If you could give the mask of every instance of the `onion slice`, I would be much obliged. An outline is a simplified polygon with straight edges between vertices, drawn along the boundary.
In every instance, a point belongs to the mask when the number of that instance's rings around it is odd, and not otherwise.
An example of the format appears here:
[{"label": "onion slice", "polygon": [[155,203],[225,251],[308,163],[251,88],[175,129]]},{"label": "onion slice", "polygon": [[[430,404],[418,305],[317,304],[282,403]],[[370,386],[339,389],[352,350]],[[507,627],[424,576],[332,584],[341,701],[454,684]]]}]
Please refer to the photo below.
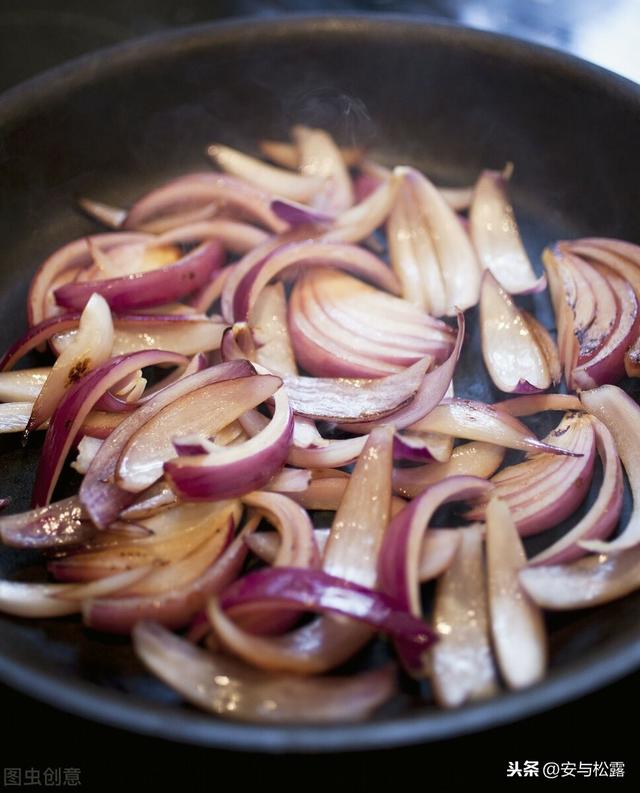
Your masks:
[{"label": "onion slice", "polygon": [[510,688],[517,689],[532,685],[544,677],[547,659],[547,641],[543,617],[539,608],[531,601],[523,590],[517,574],[526,566],[526,556],[513,519],[506,503],[493,495],[486,510],[486,546],[488,577],[488,590],[491,630],[495,654],[502,676]]},{"label": "onion slice", "polygon": [[43,548],[52,548],[78,544],[87,540],[95,534],[96,529],[88,519],[76,495],[61,501],[19,514],[0,517],[0,536],[3,543],[14,547]]},{"label": "onion slice", "polygon": [[510,174],[510,168],[507,174],[493,171],[484,171],[478,180],[474,192],[469,215],[471,236],[483,268],[490,270],[503,288],[511,294],[523,294],[542,291],[547,284],[544,275],[537,279],[522,243],[513,209],[506,196],[506,182]]},{"label": "onion slice", "polygon": [[24,369],[13,371],[0,372],[0,402],[35,402],[51,371],[51,367],[37,367],[39,368]]},{"label": "onion slice", "polygon": [[350,176],[340,150],[331,137],[325,130],[296,125],[292,130],[292,135],[297,146],[299,158],[299,169],[304,176],[322,180],[322,188],[312,199],[313,205],[320,210],[335,213],[340,213],[349,208],[355,200]]},{"label": "onion slice", "polygon": [[149,669],[193,704],[217,715],[243,721],[274,723],[330,723],[357,721],[365,718],[396,692],[395,677],[392,666],[353,676],[310,679],[292,675],[273,675],[258,671],[226,656],[209,654],[151,622],[140,622],[133,632],[134,650]]},{"label": "onion slice", "polygon": [[581,546],[597,553],[612,553],[635,547],[640,543],[640,407],[621,389],[612,385],[605,385],[592,390],[583,392],[580,397],[585,407],[605,425],[613,437],[618,454],[621,460],[628,478],[633,500],[633,508],[627,524],[620,535],[609,543],[598,540],[582,540]]}]

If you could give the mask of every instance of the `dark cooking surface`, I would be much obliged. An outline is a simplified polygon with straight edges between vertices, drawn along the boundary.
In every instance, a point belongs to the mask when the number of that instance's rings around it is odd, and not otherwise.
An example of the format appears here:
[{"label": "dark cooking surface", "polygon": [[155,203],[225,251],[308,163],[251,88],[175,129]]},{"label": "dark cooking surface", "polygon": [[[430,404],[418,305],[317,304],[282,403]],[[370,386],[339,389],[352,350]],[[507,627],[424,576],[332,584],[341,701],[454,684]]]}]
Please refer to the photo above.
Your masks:
[{"label": "dark cooking surface", "polygon": [[[531,719],[530,724],[493,731],[484,737],[487,754],[492,758],[491,763],[485,763],[483,767],[493,769],[497,750],[500,757],[506,760],[527,757],[531,755],[540,757],[540,751],[528,751],[541,743],[535,743],[553,727],[561,727],[564,723],[566,735],[576,731],[576,725],[586,725],[594,721],[594,714],[597,714],[597,721],[606,724],[615,723],[615,716],[625,701],[625,697],[629,697],[633,688],[637,688],[638,676],[636,675],[625,683],[612,687],[609,694],[603,693],[586,698],[582,702],[560,709],[559,713]],[[81,736],[85,742],[90,734],[95,741],[107,740],[122,744],[132,741],[140,746],[149,748],[152,742],[137,738],[127,738],[104,728],[92,726],[85,731],[84,726],[76,719],[51,712],[39,705],[25,704],[25,700],[7,692],[6,696],[7,706],[20,707],[32,713],[40,722],[36,728],[41,730],[40,745],[48,731],[62,732],[62,725],[77,739]],[[544,756],[560,761],[566,759],[586,759],[617,759],[607,755],[607,752],[599,753],[593,749],[583,755],[579,751],[582,747],[578,744],[569,752],[569,746],[573,744],[573,738],[568,738],[563,745],[563,749],[546,747]],[[448,743],[447,756],[458,746],[461,752],[470,747],[472,739],[463,739]],[[11,750],[17,753],[13,757],[7,751],[5,765],[20,765],[19,759],[22,750],[16,751],[15,747]],[[61,196],[76,185],[61,184]],[[38,745],[38,740],[32,731],[29,743]],[[213,753],[208,753],[213,767],[216,763]],[[403,753],[408,757],[416,757],[416,751]],[[504,764],[494,769],[500,777]],[[589,746],[586,731],[582,746]],[[516,735],[521,739],[517,749],[514,742]],[[505,745],[511,747],[511,751],[505,754],[503,749]],[[65,56],[76,53],[63,48]],[[96,42],[89,49],[109,41]],[[190,22],[194,19],[178,19],[179,22]],[[105,30],[104,26],[101,22],[96,29]],[[87,40],[83,35],[81,45],[85,46]],[[600,726],[591,728],[595,731],[601,731]],[[57,760],[54,765],[61,765],[63,760]],[[127,30],[124,34],[118,33],[118,38],[123,38]],[[483,778],[480,768],[477,777]],[[140,28],[134,28],[133,32],[141,32]],[[3,57],[6,57],[6,50],[2,48]],[[65,231],[61,229],[60,234],[64,237]],[[584,726],[578,728],[578,735],[580,729],[585,730]],[[55,744],[56,738],[49,737]],[[177,20],[169,19],[169,24]],[[1,7],[10,6],[9,2]],[[49,65],[41,62],[40,66]],[[629,762],[630,758],[622,756]],[[154,151],[152,139],[152,155]],[[493,770],[488,772],[493,776]],[[79,758],[76,763],[81,764]],[[371,766],[368,773],[372,773]]]}]

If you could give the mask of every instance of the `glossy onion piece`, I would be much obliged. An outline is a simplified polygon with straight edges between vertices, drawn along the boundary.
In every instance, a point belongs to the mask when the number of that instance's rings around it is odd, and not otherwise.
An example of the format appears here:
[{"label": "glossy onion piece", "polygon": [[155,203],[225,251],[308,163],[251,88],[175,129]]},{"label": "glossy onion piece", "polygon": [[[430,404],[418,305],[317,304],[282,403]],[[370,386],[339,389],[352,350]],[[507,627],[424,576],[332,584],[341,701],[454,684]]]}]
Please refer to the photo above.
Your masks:
[{"label": "glossy onion piece", "polygon": [[407,168],[405,177],[412,190],[420,212],[427,224],[434,246],[445,288],[445,313],[450,316],[455,316],[457,310],[463,311],[477,304],[479,298],[480,280],[480,266],[475,252],[466,232],[457,215],[446,202],[439,191],[425,176],[415,169]]},{"label": "glossy onion piece", "polygon": [[100,295],[94,294],[90,298],[80,318],[78,329],[73,341],[57,359],[43,387],[35,401],[27,428],[27,432],[38,427],[51,416],[66,390],[84,377],[87,373],[103,363],[110,357],[113,344],[113,326],[110,309],[105,300]]},{"label": "glossy onion piece", "polygon": [[545,356],[522,313],[505,290],[500,285],[490,271],[486,269],[482,281],[480,300],[480,325],[482,341],[482,352],[485,365],[495,386],[504,392],[527,393],[546,390],[551,384],[551,377]]},{"label": "glossy onion piece", "polygon": [[541,611],[529,598],[522,589],[518,574],[526,565],[526,555],[509,509],[505,502],[494,496],[489,503],[486,513],[486,547],[490,620],[494,651],[502,676],[510,688],[516,689],[530,686],[544,677],[547,659],[547,642],[544,621]]},{"label": "glossy onion piece", "polygon": [[454,447],[450,460],[440,463],[434,463],[408,468],[396,468],[393,473],[393,491],[407,498],[413,498],[417,496],[428,487],[447,478],[461,476],[469,476],[487,479],[496,471],[503,461],[505,451],[504,447],[492,444],[480,442],[471,442]]},{"label": "glossy onion piece", "polygon": [[288,376],[284,378],[284,386],[292,408],[297,414],[316,419],[324,419],[343,422],[358,422],[381,418],[397,412],[414,398],[423,381],[431,359],[425,358],[397,374],[389,375],[383,378],[371,380],[360,379],[318,378]]},{"label": "glossy onion piece", "polygon": [[92,264],[93,259],[91,244],[97,245],[105,252],[115,251],[119,248],[146,242],[153,239],[151,235],[132,232],[119,232],[94,235],[76,240],[60,248],[45,260],[32,278],[27,299],[27,312],[30,327],[37,325],[59,311],[53,298],[52,290],[55,286],[70,281],[73,276]]},{"label": "glossy onion piece", "polygon": [[187,363],[182,356],[162,351],[144,351],[114,358],[94,370],[67,391],[52,416],[38,467],[33,494],[33,506],[44,506],[49,503],[67,454],[84,420],[100,396],[132,372],[140,368],[161,364],[176,364]]},{"label": "glossy onion piece", "polygon": [[619,521],[623,503],[623,479],[622,468],[612,435],[604,424],[593,417],[597,449],[603,468],[603,480],[597,498],[587,513],[573,528],[554,543],[529,561],[529,565],[566,563],[579,558],[587,553],[582,543],[587,540],[604,540],[613,532]]},{"label": "glossy onion piece", "polygon": [[494,407],[503,413],[516,417],[528,416],[545,411],[579,411],[585,409],[578,397],[573,395],[557,394],[539,394],[528,396],[518,396],[495,403]]},{"label": "glossy onion piece", "polygon": [[270,235],[262,229],[250,224],[224,218],[214,218],[216,219],[194,222],[173,228],[160,235],[157,239],[156,245],[200,243],[212,239],[217,239],[227,251],[238,255],[242,255],[269,239]]},{"label": "glossy onion piece", "polygon": [[151,622],[140,622],[133,632],[134,650],[149,669],[193,704],[220,716],[242,721],[270,723],[328,723],[349,722],[364,719],[394,694],[396,689],[394,669],[389,666],[357,675],[308,679],[294,675],[276,675],[255,670],[227,656],[208,653]]},{"label": "glossy onion piece", "polygon": [[105,528],[118,517],[121,511],[135,500],[135,495],[119,488],[113,481],[119,457],[133,434],[171,402],[197,388],[221,380],[253,375],[255,371],[247,361],[235,361],[209,368],[180,379],[166,387],[122,422],[103,445],[86,474],[81,486],[79,495],[81,501],[94,523],[101,528]]},{"label": "glossy onion piece", "polygon": [[[287,142],[267,139],[260,139],[257,143],[259,149],[266,157],[276,164],[293,170],[298,168],[300,164],[300,153],[296,144]],[[359,147],[340,147],[339,150],[344,163],[348,167],[353,167],[358,165],[364,155],[363,149]]]},{"label": "glossy onion piece", "polygon": [[221,596],[219,605],[215,600],[210,602],[209,615],[215,627],[215,613],[217,609],[227,611],[234,617],[247,613],[254,614],[260,610],[297,607],[304,611],[345,616],[386,633],[402,642],[407,651],[407,658],[414,664],[418,664],[420,656],[429,648],[433,641],[433,632],[423,620],[410,614],[400,602],[389,596],[366,587],[331,575],[321,570],[275,567],[252,572],[234,582]]},{"label": "glossy onion piece", "polygon": [[103,296],[113,310],[120,313],[165,304],[192,292],[205,284],[211,277],[212,272],[219,269],[223,265],[224,255],[222,247],[215,239],[201,245],[174,264],[150,271],[101,280],[73,283],[62,286],[55,290],[56,303],[66,308],[80,310],[84,308],[91,294],[97,293]]},{"label": "glossy onion piece", "polygon": [[567,451],[538,440],[523,423],[513,416],[485,403],[457,398],[444,400],[430,411],[428,415],[411,426],[412,431],[426,432],[435,432],[455,437],[495,444],[508,448],[517,449],[529,452],[548,452],[556,454],[572,454]]},{"label": "glossy onion piece", "polygon": [[127,210],[125,209],[94,200],[87,197],[80,197],[77,202],[79,208],[92,218],[108,228],[115,230],[119,229],[125,221],[127,214]]},{"label": "glossy onion piece", "polygon": [[290,341],[287,322],[287,303],[283,283],[276,283],[264,288],[254,307],[252,314],[251,329],[256,349],[256,359],[258,363],[274,374],[280,376],[298,373],[295,356]]},{"label": "glossy onion piece", "polygon": [[[586,413],[569,413],[564,416],[557,428],[548,435],[545,441],[580,456],[572,457],[544,454],[505,468],[492,478],[496,495],[505,501],[522,537],[535,534],[558,524],[574,512],[587,495],[593,473],[596,443],[593,423]],[[483,520],[485,513],[486,500],[470,510],[465,516],[468,520]]]},{"label": "glossy onion piece", "polygon": [[238,177],[267,192],[282,196],[296,201],[307,202],[318,192],[322,185],[322,180],[314,175],[288,171],[275,167],[227,146],[219,144],[212,144],[207,149],[208,156],[224,171],[234,176]]},{"label": "glossy onion piece", "polygon": [[270,211],[271,195],[241,180],[229,175],[209,172],[198,172],[177,178],[152,191],[136,202],[129,212],[123,227],[129,228],[150,227],[152,222],[157,225],[160,220],[174,221],[164,224],[163,230],[197,220],[206,219],[222,208],[246,217],[272,231],[279,232],[286,230],[286,225]]},{"label": "glossy onion piece", "polygon": [[437,582],[433,619],[438,638],[431,652],[431,679],[436,700],[439,705],[449,708],[458,707],[469,701],[485,699],[495,694],[498,688],[489,635],[490,630],[486,586],[486,575],[484,566],[482,532],[477,526],[459,530],[461,538],[457,553],[451,565]]},{"label": "glossy onion piece", "polygon": [[[198,578],[178,587],[150,595],[131,595],[127,597],[97,599],[83,603],[83,617],[85,624],[93,628],[113,633],[129,634],[140,620],[153,619],[170,628],[179,628],[188,625],[196,614],[201,611],[209,597],[223,590],[239,573],[247,553],[247,548],[242,531]],[[233,531],[233,525],[231,521],[229,529]]]},{"label": "glossy onion piece", "polygon": [[618,552],[594,554],[568,564],[543,565],[524,569],[520,573],[521,584],[532,599],[542,608],[550,610],[569,610],[593,607],[619,599],[640,588],[640,544]]},{"label": "glossy onion piece", "polygon": [[394,598],[417,617],[423,613],[420,595],[418,562],[423,539],[428,531],[430,521],[435,511],[442,505],[450,502],[476,498],[491,491],[493,487],[489,482],[475,477],[455,476],[430,486],[418,496],[393,519],[386,534],[379,558],[379,576],[382,590]]},{"label": "glossy onion piece", "polygon": [[[406,407],[402,407],[384,419],[365,422],[359,422],[347,425],[347,430],[362,433],[370,432],[377,423],[388,423],[398,430],[409,428],[419,431],[440,431],[422,427],[417,425],[439,404],[450,388],[457,362],[459,358],[464,337],[465,325],[464,315],[460,312],[457,317],[458,325],[458,331],[454,347],[448,358],[439,366],[425,375],[415,396]],[[446,431],[440,434],[455,434]]]},{"label": "glossy onion piece", "polygon": [[403,434],[398,433],[394,438],[394,459],[415,462],[425,462],[431,460],[445,462],[450,459],[453,449],[453,438],[435,433],[411,433],[407,432]]},{"label": "glossy onion piece", "polygon": [[283,387],[274,396],[275,407],[273,417],[267,426],[249,440],[237,446],[221,448],[209,454],[181,457],[164,463],[165,477],[178,496],[187,500],[213,500],[238,496],[263,487],[283,466],[286,460],[293,432],[293,414]]},{"label": "glossy onion piece", "polygon": [[255,375],[231,380],[219,381],[199,388],[179,397],[146,422],[129,440],[118,459],[115,480],[118,486],[130,492],[141,492],[162,477],[164,463],[175,457],[173,439],[190,434],[198,434],[208,437],[214,436],[246,411],[255,407],[270,397],[281,385],[281,379],[270,375]]},{"label": "glossy onion piece", "polygon": [[95,534],[96,528],[88,519],[76,495],[61,501],[19,514],[0,517],[0,536],[4,544],[17,547],[30,548],[53,548],[79,544],[87,540]]},{"label": "glossy onion piece", "polygon": [[398,286],[394,274],[383,261],[361,247],[346,244],[311,240],[287,243],[274,251],[264,259],[257,262],[242,279],[235,290],[233,306],[233,312],[236,321],[247,319],[261,291],[269,282],[283,271],[295,265],[299,268],[322,265],[349,271],[393,293],[398,293]]},{"label": "glossy onion piece", "polygon": [[373,430],[356,464],[334,518],[330,535],[324,551],[323,569],[332,575],[370,587],[375,586],[377,579],[377,559],[390,517],[393,431],[390,427],[381,427]]},{"label": "glossy onion piece", "polygon": [[321,377],[379,377],[398,371],[429,354],[441,363],[451,351],[454,337],[448,325],[433,318],[408,302],[376,289],[342,272],[317,267],[298,280],[291,294],[289,318],[292,340],[297,357],[303,367],[313,375]]},{"label": "glossy onion piece", "polygon": [[48,318],[28,329],[26,333],[10,346],[0,361],[0,371],[5,372],[11,370],[16,363],[25,355],[53,337],[57,333],[77,328],[80,320],[80,313],[75,312]]},{"label": "glossy onion piece", "polygon": [[15,371],[0,372],[0,402],[34,402],[38,396],[51,371],[51,367],[39,367],[30,369],[23,369]]},{"label": "glossy onion piece", "polygon": [[292,135],[298,149],[300,173],[308,177],[322,180],[322,188],[312,199],[313,205],[319,210],[338,214],[348,209],[354,202],[354,195],[350,176],[340,150],[330,135],[324,130],[297,125],[292,128]]},{"label": "glossy onion piece", "polygon": [[493,171],[484,171],[478,180],[474,192],[469,215],[471,237],[483,268],[491,271],[504,290],[512,294],[523,294],[542,291],[547,284],[544,275],[537,279],[522,243],[513,209],[506,195],[507,174]]},{"label": "glossy onion piece", "polygon": [[107,253],[95,242],[88,240],[93,260],[92,264],[79,271],[73,282],[78,283],[112,279],[139,273],[146,273],[173,264],[181,258],[181,250],[174,245],[161,245],[156,242],[142,242],[115,249]]},{"label": "glossy onion piece", "polygon": [[610,542],[604,542],[596,540],[586,540],[581,544],[589,550],[599,553],[612,553],[635,547],[640,541],[640,408],[622,389],[611,385],[606,385],[581,393],[581,399],[585,407],[605,425],[613,437],[617,451],[628,478],[633,500],[633,508],[627,524],[619,536]]}]

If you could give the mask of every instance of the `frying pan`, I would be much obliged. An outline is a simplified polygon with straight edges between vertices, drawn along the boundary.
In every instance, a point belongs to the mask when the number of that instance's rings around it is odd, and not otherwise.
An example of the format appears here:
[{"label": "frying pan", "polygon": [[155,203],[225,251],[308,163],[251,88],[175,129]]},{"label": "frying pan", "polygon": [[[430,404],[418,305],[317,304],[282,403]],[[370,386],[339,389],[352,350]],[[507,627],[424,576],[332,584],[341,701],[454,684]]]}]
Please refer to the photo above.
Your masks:
[{"label": "frying pan", "polygon": [[[24,303],[28,281],[38,263],[55,248],[96,228],[73,209],[73,196],[83,193],[122,205],[172,175],[203,166],[203,147],[213,139],[251,150],[257,137],[285,137],[290,124],[301,122],[330,129],[342,143],[366,144],[389,163],[409,162],[425,169],[437,183],[470,184],[481,168],[515,163],[512,195],[527,248],[536,262],[546,241],[586,234],[616,236],[639,242],[637,174],[640,170],[640,88],[623,79],[566,55],[504,37],[404,17],[284,19],[211,25],[162,34],[83,57],[12,90],[0,99],[0,346],[5,347],[24,327]],[[73,619],[28,622],[0,616],[0,677],[8,684],[58,707],[95,720],[155,736],[224,748],[270,751],[326,751],[397,746],[472,732],[522,718],[588,693],[640,666],[639,594],[612,605],[550,618],[551,666],[546,680],[534,687],[450,712],[438,711],[411,685],[367,723],[333,727],[263,726],[225,722],[182,705],[178,697],[144,672],[125,640],[91,633]],[[23,450],[14,438],[0,437],[0,481],[15,510],[27,508],[39,450],[37,442]],[[480,364],[476,315],[471,312],[464,357],[455,386],[457,394],[493,402],[497,397]],[[38,562],[27,553],[1,549],[0,575]],[[553,321],[546,296],[535,296],[530,305],[549,326]],[[71,489],[78,483],[69,477],[64,484]]]}]

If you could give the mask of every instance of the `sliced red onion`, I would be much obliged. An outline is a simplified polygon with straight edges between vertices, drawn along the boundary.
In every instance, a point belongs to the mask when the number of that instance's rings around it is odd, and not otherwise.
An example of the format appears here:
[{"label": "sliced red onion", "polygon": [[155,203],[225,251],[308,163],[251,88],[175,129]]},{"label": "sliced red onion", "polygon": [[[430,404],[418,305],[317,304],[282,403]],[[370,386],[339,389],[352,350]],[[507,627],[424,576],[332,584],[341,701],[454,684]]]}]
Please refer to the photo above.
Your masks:
[{"label": "sliced red onion", "polygon": [[302,242],[293,242],[283,245],[261,260],[243,277],[234,293],[233,311],[236,321],[247,319],[262,289],[274,278],[286,269],[295,265],[297,269],[320,265],[333,267],[354,273],[393,293],[398,293],[397,281],[391,270],[377,257],[365,250],[353,245],[330,242],[323,242],[312,239]]},{"label": "sliced red onion", "polygon": [[520,582],[530,597],[541,607],[550,610],[569,610],[593,607],[621,598],[640,588],[640,544],[618,552],[600,553],[583,558],[568,564],[547,565],[527,568],[520,572]]},{"label": "sliced red onion", "polygon": [[12,369],[15,364],[29,352],[48,340],[57,333],[73,328],[77,328],[80,318],[80,313],[70,313],[49,318],[33,326],[9,348],[0,361],[0,371],[4,372]]},{"label": "sliced red onion", "polygon": [[[587,414],[565,414],[558,427],[545,438],[548,443],[580,455],[576,457],[564,457],[556,455],[538,455],[521,463],[507,467],[494,476],[491,481],[495,488],[495,495],[505,501],[522,537],[543,531],[556,525],[573,514],[587,494],[592,479],[596,445],[593,423]],[[486,498],[464,515],[469,520],[485,519]]]},{"label": "sliced red onion", "polygon": [[308,470],[295,468],[284,468],[273,477],[262,490],[271,492],[282,493],[291,496],[307,490],[310,483],[312,472]]},{"label": "sliced red onion", "polygon": [[297,368],[296,361],[289,336],[287,322],[287,305],[285,291],[282,283],[276,283],[270,286],[265,287],[255,305],[252,313],[251,330],[256,347],[256,359],[258,363],[276,375],[297,374]]},{"label": "sliced red onion", "polygon": [[99,439],[88,436],[84,436],[78,444],[77,451],[77,456],[75,461],[71,463],[71,467],[79,473],[84,476],[102,445],[103,441]]},{"label": "sliced red onion", "polygon": [[196,290],[209,280],[213,271],[217,270],[222,266],[224,255],[222,247],[217,240],[211,240],[189,253],[177,262],[151,271],[110,279],[67,284],[55,290],[55,297],[58,304],[66,308],[80,310],[85,306],[91,294],[97,293],[103,296],[113,310],[120,313],[170,302]]},{"label": "sliced red onion", "polygon": [[435,432],[460,438],[498,444],[505,447],[531,452],[547,452],[572,456],[572,453],[538,440],[524,424],[509,414],[484,403],[455,398],[444,400],[431,410],[429,414],[411,427],[412,430]]},{"label": "sliced red onion", "polygon": [[131,435],[118,460],[114,480],[120,488],[138,494],[163,476],[163,464],[175,456],[173,438],[191,434],[213,436],[248,410],[254,408],[270,397],[281,385],[281,379],[270,375],[257,375],[214,382],[191,391],[173,401]]},{"label": "sliced red onion", "polygon": [[330,135],[324,130],[297,125],[292,128],[292,135],[298,147],[300,172],[306,176],[321,179],[322,188],[312,198],[313,205],[320,209],[334,213],[342,213],[354,204],[354,194],[350,176],[341,152]]},{"label": "sliced red onion", "polygon": [[483,268],[490,270],[503,288],[511,294],[523,294],[542,291],[547,284],[544,275],[537,279],[522,243],[513,209],[507,198],[506,183],[510,173],[490,171],[484,171],[478,180],[474,192],[469,215],[471,236]]},{"label": "sliced red onion", "polygon": [[406,172],[406,178],[411,187],[420,212],[427,223],[445,285],[446,301],[446,313],[450,316],[454,316],[458,310],[462,311],[477,304],[479,296],[480,280],[480,268],[477,258],[467,234],[458,217],[445,201],[438,190],[425,176],[415,169],[409,168]]},{"label": "sliced red onion", "polygon": [[77,497],[73,496],[62,501],[22,513],[0,518],[0,536],[4,544],[16,547],[39,548],[52,548],[80,544],[95,534],[96,529],[89,521]]},{"label": "sliced red onion", "polygon": [[431,359],[425,357],[402,372],[378,379],[370,380],[354,380],[327,378],[316,378],[288,376],[284,378],[284,386],[292,408],[298,414],[312,418],[344,422],[359,422],[381,418],[394,414],[414,398],[423,381]]},{"label": "sliced red onion", "polygon": [[610,432],[598,419],[594,419],[597,449],[603,468],[603,480],[596,500],[587,513],[572,529],[550,546],[530,560],[529,565],[566,563],[578,559],[587,552],[582,543],[588,540],[604,540],[612,533],[619,521],[623,503],[623,480],[622,469],[613,438]]},{"label": "sliced red onion", "polygon": [[[454,433],[423,426],[420,422],[440,403],[450,386],[455,368],[461,351],[465,329],[464,314],[458,313],[458,333],[454,347],[448,358],[441,365],[424,376],[421,384],[413,400],[405,407],[401,408],[382,421],[391,425],[397,430],[409,428],[419,431],[432,431],[450,435]],[[369,432],[378,420],[366,422],[360,422],[349,425],[348,430],[362,433]]]},{"label": "sliced red onion", "polygon": [[197,388],[218,381],[251,375],[255,372],[247,361],[234,361],[204,370],[183,378],[167,386],[134,413],[127,417],[109,437],[94,460],[85,477],[80,489],[80,499],[95,524],[101,528],[105,528],[116,519],[122,510],[134,501],[134,495],[123,490],[113,483],[118,460],[132,435],[147,422],[173,401]]},{"label": "sliced red onion", "polygon": [[592,390],[583,392],[580,397],[585,407],[605,425],[613,437],[617,451],[628,478],[633,500],[633,509],[626,526],[618,537],[608,543],[598,540],[583,540],[581,546],[597,553],[612,553],[635,547],[640,541],[640,408],[622,389],[611,385],[605,385]]},{"label": "sliced red onion", "polygon": [[475,498],[491,491],[493,487],[490,483],[480,478],[464,476],[454,476],[430,486],[416,498],[393,519],[386,534],[379,558],[379,575],[381,588],[415,616],[420,616],[422,612],[419,583],[419,567],[420,549],[431,518],[438,507],[445,503]]},{"label": "sliced red onion", "polygon": [[134,521],[143,519],[157,514],[174,506],[178,503],[175,495],[168,485],[164,481],[160,481],[144,492],[129,506],[124,508],[120,514],[121,519],[127,521]]},{"label": "sliced red onion", "polygon": [[239,573],[247,553],[242,531],[200,577],[181,587],[160,594],[136,596],[111,599],[99,599],[83,604],[83,616],[85,624],[93,628],[113,633],[128,634],[140,620],[153,619],[168,627],[175,628],[187,626],[193,618],[204,606],[208,598],[224,589]]},{"label": "sliced red onion", "polygon": [[[298,168],[300,164],[300,157],[298,146],[287,142],[264,139],[258,141],[258,147],[263,154],[269,159],[276,164],[293,170]],[[363,149],[359,147],[340,147],[340,153],[344,162],[347,167],[354,167],[359,163],[363,156]]]},{"label": "sliced red onion", "polygon": [[521,314],[529,331],[537,344],[546,362],[552,384],[557,385],[562,380],[562,369],[558,349],[556,344],[548,330],[532,315],[526,311],[521,310]]},{"label": "sliced red onion", "polygon": [[174,245],[158,245],[157,242],[136,243],[107,252],[103,251],[94,241],[88,239],[88,244],[91,251],[93,263],[79,271],[73,280],[75,284],[83,282],[99,281],[148,272],[169,265],[173,264],[181,258],[181,250]]},{"label": "sliced red onion", "polygon": [[274,396],[275,408],[273,418],[263,430],[240,446],[227,447],[206,455],[176,458],[164,464],[165,477],[177,494],[187,500],[215,500],[243,495],[264,486],[285,463],[293,431],[293,415],[285,391],[281,387]]},{"label": "sliced red onion", "polygon": [[335,216],[315,209],[307,205],[292,200],[274,199],[271,203],[271,209],[276,216],[288,224],[292,228],[317,225],[322,226],[328,226],[335,220]]},{"label": "sliced red onion", "polygon": [[529,416],[544,411],[579,411],[585,409],[577,396],[561,394],[539,394],[541,395],[520,396],[495,403],[494,407],[502,413],[507,413],[515,417]]},{"label": "sliced red onion", "polygon": [[[227,588],[221,597],[219,608],[237,616],[243,613],[255,613],[264,609],[297,607],[305,611],[346,616],[380,630],[401,641],[412,651],[411,659],[415,663],[421,654],[429,648],[433,641],[433,633],[423,620],[413,616],[391,597],[358,584],[330,575],[324,571],[318,570],[278,567],[259,570],[240,578]],[[209,615],[215,628],[217,603],[215,599],[210,603]]]},{"label": "sliced red onion", "polygon": [[507,292],[503,289],[490,271],[486,270],[482,279],[480,302],[480,325],[482,340],[482,354],[488,372],[497,388],[505,392],[528,393],[545,390],[551,386],[551,377],[546,358],[522,313],[515,304]]},{"label": "sliced red onion", "polygon": [[91,217],[103,225],[111,229],[116,230],[122,226],[127,216],[127,210],[120,207],[114,206],[85,197],[80,197],[77,202],[79,207]]},{"label": "sliced red onion", "polygon": [[294,200],[305,202],[310,200],[322,188],[322,179],[310,174],[292,172],[271,165],[229,147],[218,144],[211,144],[207,150],[207,154],[223,171],[240,178],[262,190]]},{"label": "sliced red onion", "polygon": [[[446,448],[443,455],[439,454],[437,449],[432,449],[428,439],[416,434],[405,433],[404,435],[396,434],[394,438],[393,453],[394,459],[398,460],[422,463],[443,457],[439,461],[444,462],[451,457],[453,439],[451,439],[451,445]],[[437,456],[433,456],[435,451]],[[447,436],[439,436],[444,438]]]},{"label": "sliced red onion", "polygon": [[110,357],[113,344],[113,326],[110,309],[105,300],[99,294],[93,294],[88,301],[79,321],[78,329],[73,341],[57,359],[42,389],[36,398],[26,431],[28,432],[38,427],[52,415],[66,390],[83,378],[86,374],[102,364]]},{"label": "sliced red onion", "polygon": [[459,530],[461,534],[460,544],[453,562],[437,583],[433,618],[438,640],[431,653],[431,680],[437,703],[446,708],[458,707],[467,702],[488,698],[497,692],[497,678],[490,644],[488,607],[481,530],[475,526]]},{"label": "sliced red onion", "polygon": [[67,391],[52,417],[39,463],[33,495],[33,506],[42,506],[49,503],[69,449],[86,416],[102,394],[118,382],[130,372],[143,367],[169,363],[178,364],[187,362],[183,357],[172,353],[151,350],[114,358],[97,368]]},{"label": "sliced red onion", "polygon": [[526,567],[526,555],[509,509],[505,502],[494,496],[489,503],[486,514],[486,547],[490,620],[494,651],[502,676],[510,688],[517,689],[532,685],[544,677],[548,654],[546,633],[543,616],[538,606],[531,601],[523,590],[519,580],[519,572]]},{"label": "sliced red onion", "polygon": [[135,651],[149,669],[193,704],[217,715],[237,720],[264,723],[336,723],[363,720],[395,693],[396,686],[393,668],[389,667],[345,677],[304,678],[294,675],[275,675],[257,671],[227,656],[210,654],[181,639],[152,622],[142,622],[136,626],[133,635]]},{"label": "sliced red onion", "polygon": [[156,245],[199,243],[212,239],[217,239],[224,247],[228,251],[234,254],[242,255],[268,240],[271,236],[266,232],[250,224],[223,218],[189,223],[169,230],[162,234],[157,239]]},{"label": "sliced red onion", "polygon": [[394,470],[393,477],[394,491],[405,497],[412,498],[420,494],[428,487],[436,483],[451,477],[464,476],[480,477],[487,479],[495,472],[502,462],[505,451],[503,447],[487,443],[475,442],[460,445],[454,448],[450,460],[442,463],[434,463],[412,468],[401,468]]},{"label": "sliced red onion", "polygon": [[13,371],[0,372],[0,402],[34,402],[39,394],[51,371],[51,367],[38,367],[40,368],[24,369]]},{"label": "sliced red onion", "polygon": [[71,242],[56,251],[42,264],[31,280],[27,303],[29,326],[37,325],[50,316],[50,311],[55,305],[52,299],[51,290],[54,284],[66,273],[78,271],[92,264],[92,253],[89,241],[99,245],[102,250],[108,252],[124,246],[150,241],[150,235],[130,232],[113,233],[94,235]]},{"label": "sliced red onion", "polygon": [[201,172],[186,175],[173,180],[147,194],[132,207],[124,224],[125,228],[136,228],[167,215],[175,216],[185,212],[210,206],[214,214],[217,208],[225,207],[275,232],[282,232],[287,227],[271,211],[269,207],[271,196],[241,180],[228,175],[208,172]]}]

